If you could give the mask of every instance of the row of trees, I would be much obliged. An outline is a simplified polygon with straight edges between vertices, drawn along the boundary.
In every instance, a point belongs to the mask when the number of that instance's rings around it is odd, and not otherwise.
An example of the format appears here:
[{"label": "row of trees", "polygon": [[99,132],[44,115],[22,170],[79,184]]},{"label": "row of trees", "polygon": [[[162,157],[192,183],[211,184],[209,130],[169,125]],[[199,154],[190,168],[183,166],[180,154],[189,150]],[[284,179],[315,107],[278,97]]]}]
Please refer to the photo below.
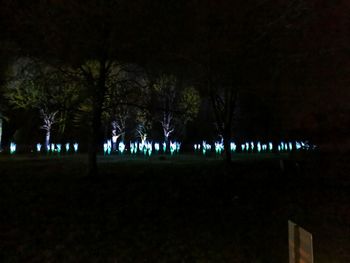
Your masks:
[{"label": "row of trees", "polygon": [[[111,127],[111,134],[106,135],[124,141],[128,122],[132,120],[137,127],[137,133],[142,140],[146,140],[147,136],[150,132],[152,123],[158,122],[163,129],[164,141],[168,142],[170,136],[177,129],[179,135],[183,127],[198,114],[200,99],[198,91],[194,88],[185,84],[181,85],[179,80],[174,75],[159,74],[155,76],[151,76],[144,71],[132,65],[123,65],[119,63],[111,66],[111,74],[107,84],[101,115],[103,126],[107,128]],[[62,68],[58,69],[40,62],[22,58],[14,61],[9,71],[3,95],[11,108],[33,111],[40,115],[43,125],[40,127],[46,131],[45,145],[49,147],[52,127],[55,123],[58,128],[58,138],[64,140],[68,120],[73,118],[76,124],[88,130],[91,124],[92,100],[87,94],[85,86],[81,85],[82,77],[78,71],[68,68]],[[87,66],[92,70],[88,72],[93,78],[98,72],[94,61],[89,61]]]},{"label": "row of trees", "polygon": [[[175,116],[185,116],[183,122],[189,121],[196,113],[198,105],[197,89],[203,98],[209,98],[218,133],[223,137],[226,150],[232,135],[233,124],[238,111],[237,103],[250,94],[263,98],[270,113],[276,110],[272,105],[280,105],[285,99],[285,94],[294,94],[291,104],[303,97],[303,93],[292,93],[296,86],[308,85],[313,76],[307,76],[307,65],[313,61],[310,51],[313,47],[309,37],[317,22],[307,19],[317,13],[317,5],[311,1],[296,0],[284,2],[268,1],[213,1],[181,0],[177,1],[147,0],[126,1],[122,0],[109,1],[101,0],[76,1],[52,0],[29,3],[14,0],[3,2],[1,10],[3,43],[9,43],[15,56],[40,62],[43,75],[50,77],[24,84],[31,89],[43,90],[47,88],[72,90],[72,96],[65,96],[63,92],[58,92],[62,100],[54,107],[30,103],[47,115],[56,118],[61,131],[65,129],[65,120],[71,111],[81,111],[81,119],[86,118],[89,125],[89,171],[91,175],[97,173],[96,155],[100,132],[105,116],[112,121],[112,136],[122,136],[125,129],[125,115],[134,114],[139,124],[137,129],[141,137],[147,135],[148,119],[146,108],[159,115],[165,138],[173,133]],[[46,81],[55,83],[56,76],[63,84],[45,85]],[[230,151],[226,151],[226,160],[231,161]],[[14,95],[9,95],[8,99],[16,104]],[[132,107],[138,109],[135,114],[130,111]],[[62,110],[63,101],[67,103]],[[326,53],[328,45],[323,47]]]}]

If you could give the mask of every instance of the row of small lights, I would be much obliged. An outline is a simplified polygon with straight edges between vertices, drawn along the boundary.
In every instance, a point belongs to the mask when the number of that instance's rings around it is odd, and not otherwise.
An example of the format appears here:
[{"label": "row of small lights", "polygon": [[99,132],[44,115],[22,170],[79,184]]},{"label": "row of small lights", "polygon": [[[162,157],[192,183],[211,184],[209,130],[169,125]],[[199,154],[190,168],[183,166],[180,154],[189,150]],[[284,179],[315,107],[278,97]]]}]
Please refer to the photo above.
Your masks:
[{"label": "row of small lights", "polygon": [[[157,154],[162,149],[163,153],[166,153],[167,149],[167,144],[164,142],[162,143],[146,141],[147,142],[130,142],[130,153],[135,154],[139,152],[150,156],[154,149]],[[258,142],[247,142],[240,145],[241,151],[244,152],[252,152],[256,150],[258,152],[270,152],[273,150],[274,146],[272,142],[265,144]],[[286,151],[291,151],[295,148],[296,150],[303,149],[314,149],[315,146],[303,141],[296,141],[294,142],[281,142],[277,145],[277,149],[279,152]],[[207,143],[205,140],[200,144],[194,144],[193,147],[195,152],[201,152],[204,154],[211,151],[212,145]],[[175,153],[179,153],[182,144],[174,140],[174,142],[170,141],[169,148],[171,155]],[[46,145],[46,152],[55,152],[60,153],[62,150],[62,144],[53,144]],[[112,143],[110,139],[107,142],[103,144],[103,150],[105,155],[110,155],[112,152]],[[224,146],[223,142],[215,142],[214,147],[216,154],[221,154],[224,150]],[[124,142],[119,142],[118,146],[118,150],[122,155],[127,150]],[[238,146],[234,142],[230,142],[230,148],[231,152],[236,152]],[[16,144],[11,141],[10,148],[10,153],[13,154],[16,152]],[[73,147],[74,152],[77,153],[79,144],[74,142]],[[36,147],[37,152],[41,152],[42,148],[42,144],[38,143]],[[70,151],[70,143],[65,143],[65,149],[67,153]]]},{"label": "row of small lights", "polygon": [[[264,144],[260,142],[246,142],[240,145],[240,147],[242,152],[252,152],[256,150],[258,152],[271,152],[274,148],[273,143],[271,142]],[[298,141],[293,142],[281,142],[277,145],[277,149],[279,152],[286,151],[293,151],[294,147],[296,150],[305,149],[313,149],[316,147],[313,145],[310,146],[308,142]],[[207,151],[211,151],[212,146],[204,141],[203,140],[202,144],[194,144],[194,149],[196,153],[202,151],[203,154],[206,154]],[[224,151],[224,146],[223,142],[215,142],[214,147],[216,154],[220,154]],[[234,142],[230,142],[230,148],[231,152],[236,152],[238,146]]]},{"label": "row of small lights", "polygon": [[[62,144],[53,144],[53,143],[46,146],[46,151],[49,152],[55,152],[60,153],[62,150]],[[16,152],[17,145],[15,143],[11,142],[10,145],[10,153],[13,154]],[[42,151],[43,145],[39,143],[37,144],[36,145],[36,149],[39,154]],[[78,151],[79,145],[78,143],[74,143],[73,145],[73,149],[76,154]],[[64,144],[66,152],[69,152],[71,147],[70,148],[71,144],[69,143]]]},{"label": "row of small lights", "polygon": [[[153,153],[153,148],[157,154],[161,149],[162,148],[164,154],[167,150],[167,144],[164,142],[160,144],[161,143],[155,142],[155,143],[148,141],[144,141],[146,142],[130,142],[129,147],[130,145],[130,153],[133,154],[137,154],[137,152],[139,152],[149,156]],[[175,153],[179,153],[181,147],[181,143],[174,141],[175,142],[170,141],[169,148],[171,156]],[[108,140],[103,146],[104,154],[106,155],[110,155],[112,151],[112,144],[111,140]],[[118,147],[118,151],[122,154],[127,150],[124,142],[119,142]]]}]

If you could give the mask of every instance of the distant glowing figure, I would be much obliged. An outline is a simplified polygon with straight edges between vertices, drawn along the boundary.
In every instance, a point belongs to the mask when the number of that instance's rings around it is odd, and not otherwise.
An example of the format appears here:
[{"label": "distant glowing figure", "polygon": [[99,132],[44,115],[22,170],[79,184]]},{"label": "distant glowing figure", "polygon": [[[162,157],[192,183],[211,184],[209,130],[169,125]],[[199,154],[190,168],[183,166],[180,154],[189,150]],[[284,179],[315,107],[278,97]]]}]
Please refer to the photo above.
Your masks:
[{"label": "distant glowing figure", "polygon": [[231,142],[230,145],[230,150],[234,152],[236,151],[236,144],[233,142]]},{"label": "distant glowing figure", "polygon": [[134,143],[130,142],[129,144],[130,148],[130,153],[133,154],[134,154],[135,148],[135,147]]},{"label": "distant glowing figure", "polygon": [[61,144],[56,144],[57,152],[60,153],[62,148]]},{"label": "distant glowing figure", "polygon": [[122,155],[125,149],[125,145],[124,142],[120,142],[118,148],[119,151]]},{"label": "distant glowing figure", "polygon": [[280,150],[283,151],[284,151],[284,143],[282,141],[280,145]]},{"label": "distant glowing figure", "polygon": [[250,145],[252,151],[254,151],[254,146],[255,148],[254,143],[255,142],[251,142]]},{"label": "distant glowing figure", "polygon": [[289,142],[289,150],[292,151],[293,150],[293,146],[291,142]]},{"label": "distant glowing figure", "polygon": [[197,150],[197,144],[194,144],[194,149],[196,153]]},{"label": "distant glowing figure", "polygon": [[280,153],[281,149],[281,146],[279,144],[278,146],[278,150]]},{"label": "distant glowing figure", "polygon": [[55,146],[52,142],[51,147],[51,152],[54,152],[55,150]]},{"label": "distant glowing figure", "polygon": [[36,145],[37,152],[41,152],[42,145],[39,143]]},{"label": "distant glowing figure", "polygon": [[260,154],[261,150],[261,144],[259,141],[257,144],[257,150]]},{"label": "distant glowing figure", "polygon": [[142,145],[143,149],[142,147],[144,155],[147,155],[148,151],[147,144],[146,140],[144,143],[143,141],[143,147]]},{"label": "distant glowing figure", "polygon": [[179,153],[181,147],[181,143],[177,142],[176,143],[176,152]]},{"label": "distant glowing figure", "polygon": [[155,151],[158,153],[160,149],[160,144],[159,143],[155,143],[154,146]]},{"label": "distant glowing figure", "polygon": [[246,151],[249,151],[249,144],[250,143],[246,142],[245,147],[246,147]]},{"label": "distant glowing figure", "polygon": [[298,150],[302,148],[302,147],[301,143],[297,142],[296,143],[296,149]]},{"label": "distant glowing figure", "polygon": [[144,143],[142,142],[138,144],[139,151],[142,152],[144,147]]},{"label": "distant glowing figure", "polygon": [[147,149],[153,151],[153,146],[152,142],[146,142],[146,145]]},{"label": "distant glowing figure", "polygon": [[206,141],[203,141],[202,144],[202,154],[205,155],[206,153],[206,144],[207,146]]},{"label": "distant glowing figure", "polygon": [[12,142],[10,144],[10,154],[14,154],[16,151],[16,144]]},{"label": "distant glowing figure", "polygon": [[263,151],[266,151],[267,150],[267,146],[268,145],[264,144],[261,146]]},{"label": "distant glowing figure", "polygon": [[171,142],[170,140],[170,152],[172,156],[176,150],[176,142]]},{"label": "distant glowing figure", "polygon": [[65,149],[67,153],[69,152],[70,148],[70,144],[68,143],[65,144]]},{"label": "distant glowing figure", "polygon": [[112,146],[112,141],[111,140],[107,140],[107,152],[109,156],[111,154]]},{"label": "distant glowing figure", "polygon": [[241,150],[244,151],[245,149],[245,144],[241,144]]},{"label": "distant glowing figure", "polygon": [[48,153],[51,149],[51,148],[49,143],[47,146],[46,144],[46,150]]},{"label": "distant glowing figure", "polygon": [[286,143],[285,142],[284,147],[285,151],[288,151],[288,144]]},{"label": "distant glowing figure", "polygon": [[162,146],[163,144],[163,151],[165,154],[167,147],[167,146],[166,142],[163,142]]},{"label": "distant glowing figure", "polygon": [[73,148],[74,148],[74,152],[77,153],[78,149],[78,143],[74,143]]},{"label": "distant glowing figure", "polygon": [[215,142],[214,146],[215,144],[215,150],[216,154],[221,154],[222,150],[223,152],[224,146],[222,142]]},{"label": "distant glowing figure", "polygon": [[269,142],[269,151],[272,151],[273,150],[273,146],[272,142]]},{"label": "distant glowing figure", "polygon": [[106,143],[103,144],[104,155],[106,155],[108,150],[108,144]]}]

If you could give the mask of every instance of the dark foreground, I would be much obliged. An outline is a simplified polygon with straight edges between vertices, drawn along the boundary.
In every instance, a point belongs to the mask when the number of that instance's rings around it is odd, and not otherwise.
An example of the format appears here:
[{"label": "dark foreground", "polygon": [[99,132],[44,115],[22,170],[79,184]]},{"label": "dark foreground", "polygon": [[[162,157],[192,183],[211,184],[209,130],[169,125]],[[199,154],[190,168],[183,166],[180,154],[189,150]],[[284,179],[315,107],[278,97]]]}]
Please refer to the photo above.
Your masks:
[{"label": "dark foreground", "polygon": [[104,158],[100,160],[102,175],[96,179],[84,177],[85,159],[82,155],[66,158],[36,158],[28,156],[12,157],[0,155],[0,262],[220,262],[257,262],[279,263],[288,262],[288,241],[287,220],[291,219],[313,233],[315,263],[350,263],[350,181],[348,157],[312,156],[303,157],[298,169],[291,161],[286,163],[286,170],[281,172],[278,159],[272,158],[253,159],[242,156],[230,167],[225,167],[219,160],[188,157],[175,158],[171,160],[145,159],[131,160],[127,158]]}]

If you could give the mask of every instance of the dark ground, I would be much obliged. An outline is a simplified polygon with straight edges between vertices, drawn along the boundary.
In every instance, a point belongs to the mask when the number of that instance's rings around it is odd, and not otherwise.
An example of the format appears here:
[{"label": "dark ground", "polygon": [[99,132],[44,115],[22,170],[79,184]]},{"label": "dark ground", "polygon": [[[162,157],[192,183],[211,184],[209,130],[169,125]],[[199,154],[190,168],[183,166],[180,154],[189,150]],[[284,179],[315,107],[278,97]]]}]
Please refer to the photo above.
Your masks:
[{"label": "dark ground", "polygon": [[[78,155],[68,157],[0,156],[0,262],[217,262],[260,262],[277,263],[288,262],[288,239],[287,220],[293,220],[313,234],[315,263],[350,263],[350,181],[348,156],[337,156],[313,154],[293,157],[281,156],[287,160],[284,173],[280,171],[279,159],[273,156],[263,156],[239,155],[230,169],[219,160],[185,155],[164,160],[141,158],[133,160],[127,157],[108,157],[100,159],[102,176],[94,179],[84,177],[85,156]],[[299,169],[295,167],[294,159],[300,160]]]}]

